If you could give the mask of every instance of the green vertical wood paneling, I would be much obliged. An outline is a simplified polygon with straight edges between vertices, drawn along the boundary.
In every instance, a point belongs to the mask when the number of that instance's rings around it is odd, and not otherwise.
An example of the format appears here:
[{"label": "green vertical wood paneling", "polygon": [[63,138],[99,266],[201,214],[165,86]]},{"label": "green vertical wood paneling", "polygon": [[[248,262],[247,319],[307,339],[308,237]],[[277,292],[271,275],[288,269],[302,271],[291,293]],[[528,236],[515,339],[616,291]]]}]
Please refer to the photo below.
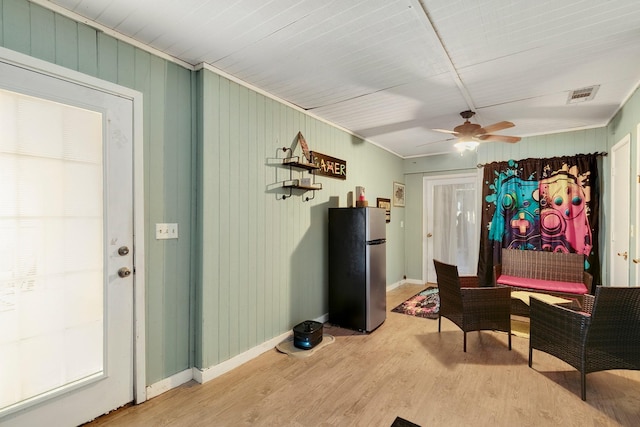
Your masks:
[{"label": "green vertical wood paneling", "polygon": [[[178,84],[178,68],[173,64],[166,64],[165,69],[166,77],[164,81],[166,99],[172,101],[166,103],[164,114],[164,125],[165,143],[162,150],[163,156],[158,173],[162,173],[165,177],[170,176],[179,177],[178,170],[179,145],[171,142],[180,140],[179,118],[178,114],[180,86]],[[178,301],[181,295],[180,286],[165,286],[162,291],[163,303],[162,315],[165,323],[163,328],[164,340],[162,351],[164,355],[164,369],[168,371],[175,370],[178,365],[178,355],[180,351],[176,345],[179,340],[178,334],[183,327],[179,313],[178,305],[169,301]],[[163,187],[162,204],[164,208],[163,221],[171,223],[176,222],[179,215],[178,185],[179,181],[176,179],[171,181],[165,180]],[[163,273],[165,282],[171,281],[175,282],[178,278],[180,255],[179,249],[180,239],[163,241],[164,256]],[[187,231],[179,229],[179,234]],[[167,319],[176,319],[172,322],[168,322]]]},{"label": "green vertical wood paneling", "polygon": [[102,78],[102,79],[115,82],[118,78],[117,65],[117,53],[118,41],[103,33],[97,32],[98,37],[97,41],[98,47],[98,77]]},{"label": "green vertical wood paneling", "polygon": [[[98,76],[98,34],[94,29],[82,24],[78,24],[78,71],[93,76]],[[145,91],[134,83],[132,87],[137,89],[144,93]],[[137,50],[137,52],[143,52],[138,50]]]},{"label": "green vertical wood paneling", "polygon": [[598,151],[606,151],[608,137],[607,139],[606,127],[554,134],[526,137],[516,144],[492,143],[483,143],[478,147],[477,156],[478,162],[483,164],[495,161],[517,160],[534,157],[550,157],[572,155],[580,153],[590,153]]},{"label": "green vertical wood paneling", "polygon": [[[240,174],[247,172],[243,167],[240,173],[240,160],[238,148],[242,143],[239,138],[239,129],[241,125],[239,91],[239,84],[230,82],[228,104],[229,118],[228,116],[229,141],[228,160],[227,180],[228,184],[227,200],[229,236],[228,244],[229,254],[229,296],[228,302],[229,306],[228,321],[228,354],[232,355],[239,354],[239,324],[240,320],[238,315],[239,309],[239,288],[244,285],[239,282],[239,268],[246,268],[246,264],[240,260],[240,232],[241,222],[239,218],[242,214],[241,210],[246,208],[240,201]],[[225,144],[222,139],[220,144]]]},{"label": "green vertical wood paneling", "polygon": [[4,47],[30,55],[31,44],[30,23],[30,5],[27,1],[21,0],[4,0],[3,5],[3,43]]},{"label": "green vertical wood paneling", "polygon": [[56,37],[56,27],[53,12],[39,7],[35,7],[30,9],[30,17],[31,43],[30,54],[35,57],[51,62],[56,62],[56,52],[55,47],[57,42]]},{"label": "green vertical wood paneling", "polygon": [[[257,216],[258,197],[248,197],[247,202],[247,225],[244,229],[243,238],[246,242],[245,246],[247,250],[245,257],[250,264],[250,268],[244,269],[241,281],[245,281],[244,294],[240,297],[247,301],[257,297],[256,273],[258,269],[257,239],[260,220]],[[261,168],[257,162],[258,146],[256,139],[256,93],[246,89],[242,96],[246,105],[245,112],[247,119],[247,124],[244,137],[246,141],[241,154],[247,157],[246,180],[246,194],[257,194],[256,181],[256,176]],[[245,318],[247,332],[241,341],[241,347],[247,349],[251,347],[251,343],[257,342],[257,310],[249,310],[246,314]]]},{"label": "green vertical wood paneling", "polygon": [[[192,128],[191,71],[140,50],[94,29],[24,0],[0,0],[0,45],[13,50],[55,63],[115,83],[135,89],[143,93],[143,107],[145,215],[147,342],[147,382],[151,384],[190,367],[190,288],[193,284],[191,278],[191,224],[193,208],[193,169],[191,148],[195,142]],[[155,222],[178,222],[180,229],[180,238],[176,241],[155,241]]]},{"label": "green vertical wood paneling", "polygon": [[172,283],[175,283],[177,293],[175,302],[177,327],[174,346],[175,358],[174,364],[171,368],[171,372],[178,372],[192,366],[192,302],[194,279],[192,275],[193,269],[193,246],[192,233],[193,221],[194,179],[193,152],[195,145],[193,124],[193,96],[192,81],[194,77],[193,72],[175,64],[170,64],[177,72],[176,86],[180,88],[175,104],[174,113],[178,118],[175,146],[177,147],[176,166],[177,185],[173,203],[178,207],[176,221],[179,225],[181,237],[178,241],[178,249],[176,256],[178,263]]},{"label": "green vertical wood paneling", "polygon": [[[265,220],[264,245],[262,248],[265,254],[265,268],[262,280],[264,284],[264,300],[265,312],[264,316],[265,338],[267,339],[276,335],[277,329],[274,319],[273,311],[275,307],[275,279],[276,273],[275,264],[273,259],[277,244],[276,239],[277,234],[276,225],[277,213],[272,198],[267,196],[263,198],[265,205]],[[264,127],[264,139],[266,158],[276,157],[276,152],[280,145],[276,140],[274,126],[274,101],[270,98],[265,98]],[[266,171],[265,184],[273,183],[277,181],[276,175],[279,169],[275,167],[271,167]]]},{"label": "green vertical wood paneling", "polygon": [[[67,17],[55,14],[55,41],[57,48],[55,52],[55,60],[57,64],[74,70],[78,70],[78,24]],[[109,80],[113,82],[118,80]]]},{"label": "green vertical wood paneling", "polygon": [[[165,181],[170,178],[164,173],[165,149],[166,138],[164,129],[166,94],[165,95],[166,66],[165,62],[151,55],[149,65],[150,71],[148,115],[150,113],[152,125],[149,130],[149,136],[150,140],[149,149],[145,154],[149,159],[148,180],[149,185],[147,196],[149,217],[151,231],[146,249],[149,259],[157,261],[155,268],[149,268],[147,278],[147,323],[156,326],[147,330],[147,351],[156,354],[147,370],[151,383],[162,379],[154,376],[164,371],[166,356],[165,350],[167,346],[165,333],[166,323],[175,321],[165,315],[165,265],[164,261],[167,257],[166,248],[170,241],[156,240],[154,225],[158,223],[169,222],[165,216],[166,203],[164,195]],[[117,58],[117,46],[109,44],[109,48]],[[117,68],[110,67],[105,72],[117,74]],[[99,63],[102,64],[102,58]]]},{"label": "green vertical wood paneling", "polygon": [[220,258],[219,290],[220,306],[210,308],[219,312],[218,326],[219,340],[217,344],[217,361],[227,360],[232,354],[230,350],[230,338],[231,310],[230,303],[232,283],[231,273],[228,268],[231,262],[231,250],[232,230],[230,206],[230,191],[229,178],[231,169],[230,164],[230,153],[231,149],[230,138],[230,118],[231,114],[230,107],[230,82],[225,79],[220,79],[220,101],[221,105],[219,109],[220,120],[219,125],[219,133],[216,142],[219,146],[219,159],[213,159],[212,165],[206,164],[202,167],[218,167],[219,199],[219,206],[218,226],[220,230],[220,238],[219,242]]},{"label": "green vertical wood paneling", "polygon": [[4,21],[3,17],[4,13],[4,0],[0,0],[0,45],[4,47]]},{"label": "green vertical wood paneling", "polygon": [[[250,194],[258,194],[266,188],[266,159],[268,155],[266,151],[266,142],[264,138],[265,120],[265,97],[252,92],[251,97],[250,117],[255,117],[255,122],[251,129],[249,140],[251,145],[254,149],[253,163],[254,171],[250,173]],[[249,237],[254,241],[251,246],[256,265],[255,271],[250,275],[249,280],[253,285],[252,290],[256,300],[265,301],[265,273],[266,269],[265,260],[266,254],[265,233],[266,229],[265,210],[265,197],[256,197],[254,208],[255,226],[250,229]],[[251,336],[252,342],[265,342],[265,327],[264,323],[265,313],[265,303],[257,305],[250,321],[255,323],[255,329]]]},{"label": "green vertical wood paneling", "polygon": [[[206,209],[203,215],[204,230],[210,229],[205,238],[203,251],[205,255],[202,265],[210,267],[205,272],[202,285],[204,289],[204,305],[203,310],[206,321],[201,339],[205,341],[203,346],[204,350],[203,361],[198,367],[207,367],[217,363],[220,359],[219,343],[227,336],[222,334],[223,313],[220,307],[226,307],[228,303],[223,288],[228,287],[228,280],[222,272],[222,253],[221,246],[223,239],[223,229],[221,225],[221,212],[225,207],[221,200],[221,188],[220,161],[222,154],[220,141],[222,114],[222,102],[210,102],[210,99],[223,100],[222,79],[210,73],[206,73],[208,80],[212,80],[211,91],[206,92],[203,110],[203,120],[205,124],[205,150],[203,161],[202,171],[205,178],[203,182],[205,192],[201,203]],[[211,113],[206,115],[210,107]]]},{"label": "green vertical wood paneling", "polygon": [[254,154],[249,151],[249,128],[254,125],[254,120],[249,115],[249,90],[241,85],[238,89],[238,132],[237,157],[234,163],[237,165],[236,178],[238,183],[237,202],[238,209],[235,218],[238,222],[238,251],[237,255],[238,275],[237,281],[238,285],[237,305],[234,317],[238,318],[237,330],[242,333],[237,333],[238,341],[237,351],[242,352],[252,347],[249,343],[252,328],[249,321],[250,316],[246,309],[246,303],[256,294],[248,292],[252,285],[249,281],[249,270],[255,270],[255,258],[248,256],[250,252],[249,229],[255,221],[253,206],[250,200],[256,198],[248,195],[253,194],[249,192],[249,171],[252,166],[252,158]]},{"label": "green vertical wood paneling", "polygon": [[[339,195],[344,206],[347,192],[354,190],[356,185],[367,185],[374,205],[376,195],[389,197],[393,181],[402,178],[402,160],[285,105],[251,91],[203,69],[198,77],[202,87],[199,116],[201,169],[199,173],[200,196],[198,208],[202,239],[199,250],[202,254],[196,300],[200,302],[196,319],[196,366],[206,368],[224,361],[287,331],[296,323],[325,315],[327,308],[326,255],[327,207],[339,205],[334,199]],[[267,191],[270,185],[289,178],[288,169],[267,164],[267,158],[283,157],[282,147],[294,147],[299,155],[296,138],[297,131],[302,131],[312,149],[346,159],[354,171],[347,182],[318,178],[328,190],[317,191],[315,199],[305,202],[299,192],[287,200],[278,200],[284,192]],[[404,244],[401,233],[393,233],[390,243],[401,262]],[[389,283],[398,281],[403,268],[393,268],[395,276]],[[294,178],[305,176],[305,172],[294,171]]]},{"label": "green vertical wood paneling", "polygon": [[[136,48],[124,42],[118,42],[117,47],[117,79],[118,83],[124,86],[131,87],[135,84],[135,54]],[[170,81],[167,79],[167,88],[171,87]],[[174,133],[178,130],[173,129]]]}]

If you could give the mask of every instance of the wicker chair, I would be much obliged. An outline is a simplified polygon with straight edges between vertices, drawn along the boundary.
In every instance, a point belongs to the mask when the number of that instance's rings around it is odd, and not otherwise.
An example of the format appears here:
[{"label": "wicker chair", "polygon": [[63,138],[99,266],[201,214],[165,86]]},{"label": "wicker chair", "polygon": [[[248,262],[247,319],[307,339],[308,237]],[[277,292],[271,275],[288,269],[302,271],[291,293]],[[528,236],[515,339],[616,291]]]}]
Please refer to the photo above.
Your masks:
[{"label": "wicker chair", "polygon": [[440,300],[438,323],[438,332],[441,332],[441,318],[446,317],[459,327],[464,333],[463,349],[466,353],[466,333],[471,331],[490,330],[508,332],[508,346],[511,351],[511,333],[510,310],[511,300],[509,287],[473,287],[464,288],[460,286],[461,281],[456,266],[447,264],[434,260]]},{"label": "wicker chair", "polygon": [[581,372],[581,398],[586,401],[586,373],[615,369],[640,370],[640,287],[604,287],[598,286],[596,290],[595,296],[585,295],[583,307],[584,312],[577,312],[558,306],[548,304],[534,298],[530,299],[530,330],[529,367],[532,367],[532,355],[534,349],[550,354],[564,361]]}]

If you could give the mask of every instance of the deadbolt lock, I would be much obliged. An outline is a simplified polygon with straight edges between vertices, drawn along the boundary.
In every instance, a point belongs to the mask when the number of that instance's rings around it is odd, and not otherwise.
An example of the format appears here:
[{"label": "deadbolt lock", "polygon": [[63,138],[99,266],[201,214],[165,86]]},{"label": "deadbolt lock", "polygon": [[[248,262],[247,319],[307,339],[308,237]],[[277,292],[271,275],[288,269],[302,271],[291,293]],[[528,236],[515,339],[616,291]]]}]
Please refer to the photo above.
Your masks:
[{"label": "deadbolt lock", "polygon": [[118,249],[118,253],[120,256],[124,256],[128,254],[129,252],[129,248],[127,246],[123,246]]},{"label": "deadbolt lock", "polygon": [[623,257],[624,260],[626,261],[628,257],[628,252],[626,251],[623,253],[617,253],[617,255]]},{"label": "deadbolt lock", "polygon": [[125,278],[131,275],[131,271],[130,269],[126,267],[123,267],[119,269],[118,272],[119,277],[124,278]]}]

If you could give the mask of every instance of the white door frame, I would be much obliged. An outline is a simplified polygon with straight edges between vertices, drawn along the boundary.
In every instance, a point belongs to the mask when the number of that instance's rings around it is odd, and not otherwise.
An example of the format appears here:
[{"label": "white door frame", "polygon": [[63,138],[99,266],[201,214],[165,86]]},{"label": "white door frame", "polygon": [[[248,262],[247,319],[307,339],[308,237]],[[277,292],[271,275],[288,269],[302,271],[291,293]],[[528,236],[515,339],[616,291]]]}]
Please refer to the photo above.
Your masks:
[{"label": "white door frame", "polygon": [[[616,143],[611,149],[611,169],[610,173],[611,191],[611,210],[610,214],[614,221],[614,224],[609,232],[609,271],[608,275],[609,281],[613,286],[622,286],[614,280],[615,262],[620,256],[618,253],[621,249],[615,242],[626,240],[624,247],[625,252],[630,252],[630,235],[631,227],[630,202],[627,206],[627,210],[626,214],[627,218],[626,230],[622,233],[618,232],[617,237],[615,232],[620,220],[616,216],[616,196],[620,196],[619,189],[615,190],[615,175],[625,175],[626,178],[625,183],[627,192],[625,200],[627,200],[631,194],[630,184],[631,182],[631,167],[624,171],[616,170],[616,158],[619,156],[618,151],[621,147],[627,147],[628,153],[622,155],[623,159],[630,161],[631,139],[630,134],[627,134]],[[631,260],[628,256],[626,260],[626,285],[630,285],[630,274],[631,269],[630,264]]]},{"label": "white door frame", "polygon": [[23,68],[39,72],[59,79],[132,100],[133,107],[133,152],[134,236],[134,252],[133,256],[134,268],[134,339],[134,388],[133,392],[135,404],[146,401],[145,304],[145,266],[144,233],[145,229],[144,218],[144,174],[143,151],[143,96],[140,92],[35,58],[4,48],[0,46],[0,61]]},{"label": "white door frame", "polygon": [[[451,174],[423,176],[423,204],[422,217],[423,223],[422,246],[423,250],[422,255],[422,279],[423,283],[427,283],[428,279],[428,272],[429,266],[427,261],[428,255],[428,249],[429,239],[428,234],[430,233],[429,226],[429,221],[430,219],[428,213],[430,208],[428,205],[428,197],[426,197],[426,192],[430,183],[436,181],[446,181],[457,182],[457,180],[463,179],[467,180],[472,178],[476,180],[476,200],[477,200],[475,208],[476,212],[476,218],[480,219],[480,210],[481,204],[477,202],[481,196],[481,192],[480,179],[482,175],[470,172],[470,173]],[[479,245],[479,233],[477,236],[477,242]]]}]

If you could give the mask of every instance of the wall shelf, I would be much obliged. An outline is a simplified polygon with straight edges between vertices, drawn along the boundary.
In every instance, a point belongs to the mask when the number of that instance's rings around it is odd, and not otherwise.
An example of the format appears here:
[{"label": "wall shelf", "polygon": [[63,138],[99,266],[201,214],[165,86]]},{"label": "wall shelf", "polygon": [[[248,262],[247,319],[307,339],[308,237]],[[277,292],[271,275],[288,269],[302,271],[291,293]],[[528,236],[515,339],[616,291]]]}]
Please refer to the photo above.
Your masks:
[{"label": "wall shelf", "polygon": [[[289,194],[283,194],[281,200],[287,199],[293,196],[295,190],[304,193],[310,191],[314,193],[312,197],[305,196],[302,201],[308,201],[315,198],[315,191],[322,190],[322,184],[315,182],[315,172],[319,167],[311,163],[302,163],[299,156],[293,156],[291,148],[283,147],[277,151],[282,151],[289,156],[282,158],[278,158],[282,165],[289,169],[289,180],[280,181],[280,187],[289,190]],[[309,184],[303,183],[302,178],[293,178],[294,170],[296,170],[300,173],[304,173],[305,171],[312,175]]]}]

